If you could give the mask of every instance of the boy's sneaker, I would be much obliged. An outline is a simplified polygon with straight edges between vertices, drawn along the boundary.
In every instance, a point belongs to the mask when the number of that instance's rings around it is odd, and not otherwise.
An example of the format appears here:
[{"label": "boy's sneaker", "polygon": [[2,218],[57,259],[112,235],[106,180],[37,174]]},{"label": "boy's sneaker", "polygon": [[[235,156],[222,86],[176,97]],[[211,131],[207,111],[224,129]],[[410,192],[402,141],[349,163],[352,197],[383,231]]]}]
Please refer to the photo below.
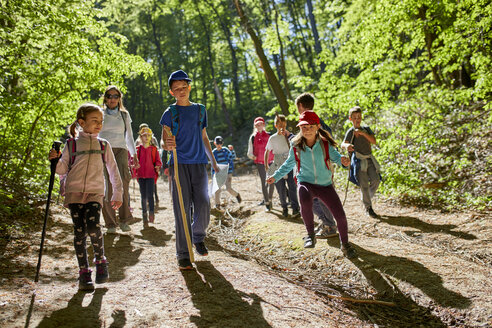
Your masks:
[{"label": "boy's sneaker", "polygon": [[111,227],[107,229],[106,233],[109,234],[115,234],[117,233],[116,228],[117,227]]},{"label": "boy's sneaker", "polygon": [[91,272],[93,272],[89,269],[81,269],[79,272],[79,279],[78,277],[79,283],[79,290],[86,291],[90,291],[94,290],[94,285],[91,278]]},{"label": "boy's sneaker", "polygon": [[272,208],[272,202],[267,202],[269,203],[266,203],[265,207],[265,211],[267,212],[271,212]]},{"label": "boy's sneaker", "polygon": [[178,259],[178,262],[179,270],[185,271],[183,270],[192,270],[193,268],[193,266],[189,258],[184,258],[182,259]]},{"label": "boy's sneaker", "polygon": [[155,217],[154,213],[150,212],[149,215],[149,221],[150,223],[154,223],[155,219]]},{"label": "boy's sneaker", "polygon": [[309,235],[303,238],[304,242],[304,248],[314,248],[316,243],[316,238],[314,234],[309,234]]},{"label": "boy's sneaker", "polygon": [[378,218],[378,216],[374,211],[372,207],[370,207],[366,209],[366,211],[367,215],[373,218]]},{"label": "boy's sneaker", "polygon": [[96,261],[96,275],[95,282],[98,284],[107,282],[109,279],[108,267],[108,263],[106,259],[102,259],[104,260]]},{"label": "boy's sneaker", "polygon": [[338,235],[336,226],[332,226],[322,225],[322,227],[321,225],[316,233],[316,237],[322,239],[324,239],[334,237]]},{"label": "boy's sneaker", "polygon": [[197,253],[202,256],[207,256],[208,254],[208,249],[206,247],[204,242],[199,242],[194,244],[196,249]]},{"label": "boy's sneaker", "polygon": [[131,229],[128,224],[124,223],[120,223],[120,228],[123,232],[127,232],[132,230]]},{"label": "boy's sneaker", "polygon": [[288,217],[288,208],[283,208],[282,213],[283,217]]},{"label": "boy's sneaker", "polygon": [[349,242],[342,244],[341,249],[341,250],[345,257],[349,258],[350,259],[357,257],[357,252]]},{"label": "boy's sneaker", "polygon": [[236,197],[236,198],[239,204],[240,202],[241,204],[242,199],[239,193]]}]

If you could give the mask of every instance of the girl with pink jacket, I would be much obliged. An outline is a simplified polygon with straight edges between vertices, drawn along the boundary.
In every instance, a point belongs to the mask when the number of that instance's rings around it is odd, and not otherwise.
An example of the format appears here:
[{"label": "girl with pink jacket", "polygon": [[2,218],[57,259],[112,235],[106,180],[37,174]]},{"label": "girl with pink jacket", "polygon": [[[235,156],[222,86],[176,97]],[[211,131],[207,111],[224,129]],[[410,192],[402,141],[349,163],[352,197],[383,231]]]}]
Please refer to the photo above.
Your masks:
[{"label": "girl with pink jacket", "polygon": [[[64,207],[69,207],[74,227],[74,245],[79,267],[79,290],[93,290],[94,286],[91,277],[86,247],[86,240],[88,234],[93,247],[96,267],[95,283],[105,283],[109,278],[107,261],[104,255],[103,237],[100,225],[100,215],[105,192],[103,171],[105,166],[108,170],[113,190],[111,205],[113,209],[118,209],[122,203],[122,183],[110,144],[105,140],[98,137],[103,121],[103,112],[99,106],[92,104],[84,104],[78,109],[76,119],[70,127],[71,139],[67,140],[55,172],[61,176],[66,175],[64,180],[65,188],[65,194]],[[49,155],[50,160],[61,155],[52,149]]]}]

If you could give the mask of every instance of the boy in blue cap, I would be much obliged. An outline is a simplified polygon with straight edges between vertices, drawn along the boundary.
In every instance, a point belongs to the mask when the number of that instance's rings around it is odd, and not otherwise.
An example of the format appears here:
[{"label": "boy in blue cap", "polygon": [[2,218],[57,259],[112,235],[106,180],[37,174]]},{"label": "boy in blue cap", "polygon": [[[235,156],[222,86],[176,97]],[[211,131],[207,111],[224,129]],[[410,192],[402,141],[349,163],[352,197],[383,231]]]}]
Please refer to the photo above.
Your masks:
[{"label": "boy in blue cap", "polygon": [[[171,74],[168,81],[170,93],[177,101],[168,107],[161,117],[160,123],[163,127],[162,134],[162,141],[164,150],[171,151],[175,148],[177,153],[179,178],[188,229],[198,254],[205,256],[209,254],[204,242],[206,232],[210,219],[210,203],[208,193],[208,176],[206,166],[209,159],[215,171],[220,171],[213,155],[206,130],[207,124],[207,114],[204,105],[190,102],[189,98],[191,87],[189,83],[192,81],[184,71],[178,70]],[[180,270],[191,270],[193,267],[191,262],[186,240],[179,202],[177,186],[174,177],[174,162],[171,155],[169,162],[169,175],[172,180],[172,191],[173,207],[175,218],[176,244],[176,253]],[[168,126],[173,134],[168,133],[164,127]]]}]

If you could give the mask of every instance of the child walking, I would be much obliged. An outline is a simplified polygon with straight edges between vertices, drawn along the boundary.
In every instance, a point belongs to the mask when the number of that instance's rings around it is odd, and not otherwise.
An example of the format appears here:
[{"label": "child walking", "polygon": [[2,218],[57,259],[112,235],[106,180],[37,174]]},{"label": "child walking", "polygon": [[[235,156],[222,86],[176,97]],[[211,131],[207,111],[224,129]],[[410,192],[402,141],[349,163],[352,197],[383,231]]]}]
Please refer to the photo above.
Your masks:
[{"label": "child walking", "polygon": [[[207,113],[204,105],[190,102],[189,97],[191,88],[190,84],[191,80],[184,71],[179,70],[172,73],[168,79],[169,91],[176,98],[176,103],[169,106],[161,117],[160,123],[163,127],[162,134],[163,149],[169,151],[176,149],[178,164],[178,168],[174,167],[173,153],[169,161],[169,175],[172,180],[172,191],[173,207],[175,218],[176,248],[179,270],[189,270],[193,269],[187,245],[182,215],[179,205],[178,190],[173,170],[178,170],[186,218],[192,240],[197,252],[204,257],[209,254],[204,242],[206,232],[210,219],[210,204],[208,192],[208,175],[206,166],[208,163],[207,156],[216,172],[220,171],[213,155],[206,129],[207,125]],[[171,129],[172,134],[168,133],[166,127]]]},{"label": "child walking", "polygon": [[[79,267],[79,290],[94,290],[86,247],[86,239],[89,234],[94,253],[96,268],[95,283],[105,283],[109,278],[107,262],[104,252],[103,236],[100,225],[100,217],[104,194],[104,167],[106,167],[109,174],[109,178],[113,187],[111,203],[112,209],[117,210],[122,204],[123,186],[111,146],[107,141],[98,137],[102,127],[103,117],[103,111],[99,106],[92,104],[84,104],[78,109],[75,122],[70,126],[70,134],[72,138],[68,140],[64,148],[57,166],[56,171],[60,176],[66,175],[64,182],[65,186],[65,192],[64,207],[69,207],[74,227],[74,246]],[[55,150],[51,150],[49,154],[50,160],[60,156]],[[77,127],[81,127],[82,131],[77,132]]]},{"label": "child walking", "polygon": [[[263,196],[263,200],[259,205],[265,205],[267,211],[272,210],[272,205],[271,201],[273,196],[274,189],[273,185],[268,186],[266,182],[266,174],[264,158],[265,148],[269,138],[270,134],[265,131],[265,121],[261,116],[254,119],[254,127],[253,132],[249,139],[248,146],[247,156],[255,162],[259,174]],[[267,161],[270,162],[273,160],[273,154],[271,154]]]},{"label": "child walking", "polygon": [[342,252],[347,258],[352,258],[357,255],[355,250],[348,241],[347,224],[345,212],[338,196],[332,184],[332,171],[330,167],[330,161],[347,167],[350,163],[348,157],[341,156],[335,148],[336,144],[331,135],[321,128],[319,118],[314,111],[305,111],[300,116],[299,124],[300,131],[292,140],[292,147],[289,152],[289,156],[282,166],[266,181],[271,184],[280,179],[297,165],[297,187],[302,217],[308,234],[304,239],[304,248],[313,248],[317,242],[314,229],[314,219],[312,206],[314,197],[319,198],[332,212],[337,223]]},{"label": "child walking", "polygon": [[[268,173],[269,177],[284,163],[288,156],[290,148],[289,136],[293,136],[286,128],[286,116],[277,114],[275,118],[275,125],[277,132],[269,138],[266,147],[265,156],[265,167]],[[292,215],[299,215],[299,207],[296,184],[293,175],[293,170],[290,170],[287,175],[277,181],[275,184],[280,200],[282,208],[282,215],[287,218],[288,214],[287,201],[287,190],[286,183],[288,186],[288,192],[292,210]],[[274,153],[274,159],[272,164],[268,166],[268,158],[270,153]]]},{"label": "child walking", "polygon": [[361,127],[362,115],[362,110],[358,105],[349,110],[349,119],[353,125],[347,132],[341,147],[348,150],[352,157],[352,162],[361,162],[356,167],[356,178],[361,190],[361,198],[367,215],[374,218],[378,217],[372,206],[372,199],[378,188],[381,179],[380,174],[380,165],[372,153],[371,145],[376,144],[376,139],[372,130],[367,126]]},{"label": "child walking", "polygon": [[[241,203],[242,200],[240,194],[232,188],[232,179],[234,167],[233,162],[233,156],[231,152],[227,147],[223,147],[223,138],[220,136],[216,136],[214,140],[214,145],[217,147],[213,150],[213,154],[218,164],[229,164],[227,178],[225,183],[226,189],[229,193],[237,199],[238,203]],[[215,193],[215,208],[218,209],[220,208],[221,187]],[[215,174],[215,169],[214,171],[212,167],[212,175]]]},{"label": "child walking", "polygon": [[[313,202],[313,211],[315,215],[319,218],[321,222],[316,231],[316,238],[323,238],[337,237],[337,230],[335,222],[332,214],[326,206],[316,197]],[[310,110],[314,111],[315,99],[313,93],[305,92],[297,97],[295,101],[296,106],[298,110],[299,114],[301,114],[305,111]],[[332,131],[330,127],[320,118],[321,128],[326,131],[332,136]]]},{"label": "child walking", "polygon": [[155,218],[154,209],[154,199],[153,195],[154,191],[155,183],[158,177],[159,170],[162,164],[157,147],[153,145],[151,140],[153,135],[151,129],[147,127],[143,127],[139,132],[139,136],[141,144],[137,146],[137,155],[139,166],[137,169],[136,174],[140,189],[143,224],[144,228],[149,228],[148,222],[153,223]]}]

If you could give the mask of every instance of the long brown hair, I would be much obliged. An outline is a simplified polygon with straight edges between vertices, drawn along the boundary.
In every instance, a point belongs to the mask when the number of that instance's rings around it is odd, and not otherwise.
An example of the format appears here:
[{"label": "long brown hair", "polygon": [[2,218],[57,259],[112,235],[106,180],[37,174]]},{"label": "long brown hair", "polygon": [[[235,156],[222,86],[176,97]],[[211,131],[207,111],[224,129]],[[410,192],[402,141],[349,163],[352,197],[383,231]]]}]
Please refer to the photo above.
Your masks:
[{"label": "long brown hair", "polygon": [[106,87],[103,97],[103,108],[107,108],[106,101],[106,96],[107,96],[109,91],[112,90],[117,91],[120,97],[118,101],[118,109],[124,112],[128,112],[124,106],[123,103],[123,95],[119,88],[117,86],[113,85],[110,85]]},{"label": "long brown hair", "polygon": [[[293,147],[297,147],[301,150],[304,150],[306,146],[306,140],[301,131],[299,131],[299,133],[292,139],[292,143]],[[336,141],[333,138],[328,131],[325,130],[320,127],[317,133],[316,138],[320,137],[327,140],[331,146],[336,147],[337,145]]]},{"label": "long brown hair", "polygon": [[78,120],[80,119],[85,120],[87,115],[94,112],[98,111],[102,113],[102,110],[98,105],[90,103],[85,103],[78,108],[75,121],[70,125],[69,130],[69,134],[73,137],[75,138],[77,133],[76,128],[78,124]]}]

